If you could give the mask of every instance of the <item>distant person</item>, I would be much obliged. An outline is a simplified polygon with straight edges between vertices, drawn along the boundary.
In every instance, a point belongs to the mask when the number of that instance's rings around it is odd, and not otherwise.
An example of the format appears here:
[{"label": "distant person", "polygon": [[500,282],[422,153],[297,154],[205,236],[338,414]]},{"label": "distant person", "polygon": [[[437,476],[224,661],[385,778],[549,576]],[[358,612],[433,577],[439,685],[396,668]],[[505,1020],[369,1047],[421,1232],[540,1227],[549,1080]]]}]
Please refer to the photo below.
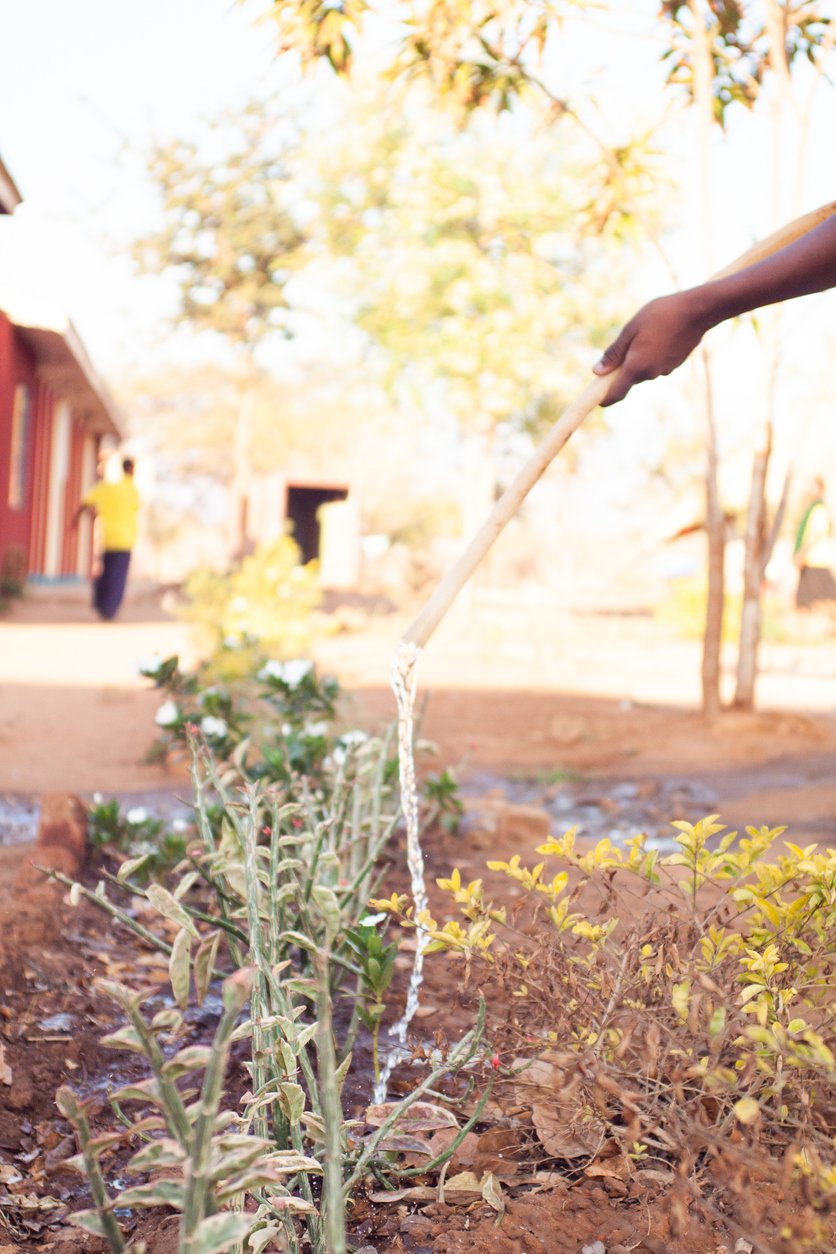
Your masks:
[{"label": "distant person", "polygon": [[133,478],[135,465],[133,459],[125,458],[122,463],[123,476],[114,483],[101,479],[86,493],[71,522],[75,528],[84,512],[92,513],[99,521],[100,567],[93,581],[93,607],[103,620],[112,620],[116,615],[123,600],[132,551],[137,537],[140,500]]},{"label": "distant person", "polygon": [[825,485],[823,479],[817,476],[811,480],[806,493],[805,506],[797,531],[794,548],[794,560],[799,572],[796,600],[796,608],[805,610],[826,602],[836,602],[836,581],[832,572],[833,550],[833,520],[825,498]]},{"label": "distant person", "polygon": [[836,287],[836,212],[807,233],[770,256],[735,273],[688,290],[657,298],[646,305],[627,323],[593,368],[600,376],[621,369],[603,403],[608,406],[624,398],[634,384],[673,372],[690,354],[710,328],[729,319],[760,307]]}]

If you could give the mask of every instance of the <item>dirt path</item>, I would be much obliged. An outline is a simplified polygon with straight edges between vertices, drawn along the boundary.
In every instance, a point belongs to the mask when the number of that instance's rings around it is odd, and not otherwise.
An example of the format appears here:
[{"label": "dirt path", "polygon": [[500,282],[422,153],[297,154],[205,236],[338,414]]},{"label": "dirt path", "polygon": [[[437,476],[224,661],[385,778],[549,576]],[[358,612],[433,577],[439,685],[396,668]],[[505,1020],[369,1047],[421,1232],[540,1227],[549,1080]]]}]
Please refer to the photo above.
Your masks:
[{"label": "dirt path", "polygon": [[[649,619],[576,612],[506,594],[452,613],[434,638],[418,666],[423,734],[438,743],[442,763],[463,763],[462,778],[474,788],[490,786],[497,776],[547,786],[568,775],[598,780],[598,792],[625,780],[655,781],[690,793],[732,822],[787,823],[806,839],[836,839],[836,641],[764,647],[759,714],[728,714],[711,728],[698,716],[699,643],[677,639],[668,628]],[[135,592],[118,624],[94,622],[79,590],[27,597],[0,624],[0,795],[27,799],[55,789],[137,796],[182,790],[183,778],[142,762],[155,737],[154,716],[160,697],[137,672],[137,661],[150,653],[189,655],[188,629],[164,613],[159,596]],[[393,615],[369,620],[364,630],[327,637],[317,646],[319,665],[338,675],[347,691],[346,717],[365,723],[387,724],[394,715],[387,670],[406,618]]]}]

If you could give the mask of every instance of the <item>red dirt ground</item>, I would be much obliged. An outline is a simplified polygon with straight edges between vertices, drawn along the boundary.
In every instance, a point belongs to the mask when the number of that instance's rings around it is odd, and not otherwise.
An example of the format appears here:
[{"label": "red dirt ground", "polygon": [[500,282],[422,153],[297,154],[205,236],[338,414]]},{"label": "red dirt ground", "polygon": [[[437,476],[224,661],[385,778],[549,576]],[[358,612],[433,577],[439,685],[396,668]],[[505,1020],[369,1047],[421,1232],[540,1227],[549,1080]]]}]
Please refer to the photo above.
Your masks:
[{"label": "red dirt ground", "polygon": [[[769,647],[761,692],[768,709],[756,714],[729,714],[710,727],[696,713],[698,649],[652,621],[577,614],[544,606],[493,606],[469,619],[455,616],[429,648],[419,670],[421,693],[428,696],[421,732],[438,743],[443,764],[465,759],[476,791],[488,777],[541,780],[544,790],[568,773],[587,778],[600,800],[613,782],[629,780],[651,792],[674,779],[709,789],[726,822],[784,823],[805,840],[836,841],[836,643]],[[135,659],[147,653],[189,650],[185,629],[162,613],[158,600],[135,597],[120,624],[99,625],[75,598],[24,602],[0,626],[0,794],[40,795],[51,790],[139,795],[164,790],[184,792],[183,780],[141,760],[154,737],[153,714],[159,699],[135,673]],[[108,1010],[89,990],[95,976],[138,957],[92,909],[72,910],[61,891],[45,883],[30,869],[31,847],[0,848],[0,1037],[10,1078],[0,1083],[0,1172],[10,1165],[32,1178],[34,1190],[64,1196],[71,1185],[56,1165],[68,1148],[52,1100],[59,1083],[107,1075],[114,1058],[95,1039],[106,1029]],[[729,1234],[659,1207],[648,1193],[624,1200],[587,1181],[515,1199],[500,1226],[484,1207],[398,1206],[355,1216],[377,1250],[432,1251],[436,1254],[578,1254],[585,1244],[602,1240],[608,1254],[718,1254]],[[364,725],[390,721],[394,710],[385,675],[404,621],[394,616],[369,622],[363,632],[330,637],[317,650],[322,666],[340,676],[349,692],[349,715]],[[100,1251],[101,1243],[53,1223],[46,1212],[14,1210],[0,1173],[0,1254],[13,1250]],[[524,851],[511,832],[501,848],[470,837],[436,841],[430,852],[432,874],[443,874],[456,862],[464,873],[480,874],[484,859]],[[69,870],[78,862],[72,841],[55,838],[37,852],[38,859]],[[441,963],[428,983],[428,1006],[449,1006],[455,999]],[[173,1252],[171,1225],[155,1219],[150,1254]],[[70,1032],[37,1027],[66,1012],[77,1017]]]}]

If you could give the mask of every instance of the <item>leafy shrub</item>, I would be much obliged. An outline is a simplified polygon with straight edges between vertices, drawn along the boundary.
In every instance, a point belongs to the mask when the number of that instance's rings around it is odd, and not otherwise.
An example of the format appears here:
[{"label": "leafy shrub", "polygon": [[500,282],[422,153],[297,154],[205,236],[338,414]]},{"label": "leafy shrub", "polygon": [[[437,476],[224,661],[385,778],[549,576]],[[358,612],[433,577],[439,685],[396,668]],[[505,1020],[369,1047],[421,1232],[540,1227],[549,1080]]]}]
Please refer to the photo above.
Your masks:
[{"label": "leafy shrub", "polygon": [[[279,1232],[287,1250],[339,1254],[346,1250],[344,1205],[368,1172],[392,1168],[386,1139],[398,1121],[448,1074],[479,1063],[482,1020],[458,1045],[424,1060],[425,1073],[406,1098],[377,1109],[368,1129],[343,1117],[340,1096],[363,1023],[376,1044],[394,966],[394,946],[385,942],[366,906],[379,878],[378,863],[399,820],[387,742],[364,737],[349,744],[324,781],[303,777],[286,786],[253,781],[233,762],[220,770],[204,738],[192,736],[197,837],[171,888],[134,879],[143,857],[124,861],[112,886],[71,886],[70,901],[86,898],[167,954],[175,1008],[147,1017],[142,1008],[146,995],[107,981],[99,987],[120,1005],[129,1022],[105,1043],[143,1055],[152,1075],[113,1094],[121,1127],[103,1133],[90,1131],[86,1107],[67,1088],[59,1091],[59,1107],[75,1128],[81,1154],[72,1162],[88,1175],[95,1206],[75,1216],[77,1224],[106,1238],[114,1252],[126,1250],[116,1214],[123,1206],[169,1205],[180,1211],[180,1248],[185,1251],[258,1249]],[[224,977],[224,1011],[211,1046],[187,1044],[184,1013],[192,994],[200,1004],[214,980]],[[131,1174],[152,1175],[115,1196],[107,1190],[107,1154],[137,1137],[146,1141],[129,1163]],[[227,1059],[234,1043],[243,1041],[249,1089],[237,1110],[222,1108]],[[293,690],[313,673],[298,669],[270,676]],[[133,904],[139,896],[157,916],[156,929],[138,922]],[[454,1112],[443,1111],[445,1126],[458,1126]],[[239,1209],[248,1196],[258,1204],[253,1212]],[[124,1115],[125,1105],[139,1106],[133,1120]],[[119,905],[118,893],[127,893],[131,909]],[[199,1092],[187,1086],[200,1076]]]},{"label": "leafy shrub", "polygon": [[203,568],[195,571],[186,582],[183,616],[199,628],[210,651],[209,669],[222,678],[233,678],[253,669],[254,661],[263,656],[296,657],[310,647],[313,628],[313,613],[322,601],[316,563],[300,564],[300,551],[292,539],[286,536],[270,544],[261,546],[226,573]]},{"label": "leafy shrub", "polygon": [[144,806],[132,806],[126,809],[114,798],[107,800],[95,798],[87,813],[87,834],[91,847],[96,850],[109,849],[118,854],[126,855],[133,859],[142,858],[143,875],[155,875],[173,867],[182,860],[186,851],[189,826],[185,821],[175,820],[170,829],[162,819],[156,818]]},{"label": "leafy shrub", "polygon": [[590,1172],[628,1185],[649,1170],[654,1181],[690,1181],[692,1204],[707,1209],[712,1188],[720,1206],[749,1229],[762,1222],[753,1183],[766,1181],[794,1191],[804,1205],[773,1232],[776,1250],[829,1249],[826,1216],[836,1202],[836,1162],[834,1158],[834,925],[836,921],[836,852],[786,843],[784,853],[773,852],[784,829],[752,828],[741,838],[709,817],[694,825],[677,822],[676,851],[664,858],[639,835],[622,851],[605,839],[586,851],[577,847],[574,830],[537,848],[544,859],[529,869],[519,858],[487,863],[523,889],[530,915],[489,902],[481,878],[464,884],[458,871],[437,883],[457,904],[458,916],[440,923],[428,913],[415,919],[406,899],[397,895],[372,903],[410,927],[424,927],[432,939],[428,950],[445,950],[462,958],[466,974],[494,1004],[512,1004],[505,1024],[496,1023],[497,1063],[506,1079],[506,1111],[526,1107],[546,1153],[564,1163],[567,1174]]}]

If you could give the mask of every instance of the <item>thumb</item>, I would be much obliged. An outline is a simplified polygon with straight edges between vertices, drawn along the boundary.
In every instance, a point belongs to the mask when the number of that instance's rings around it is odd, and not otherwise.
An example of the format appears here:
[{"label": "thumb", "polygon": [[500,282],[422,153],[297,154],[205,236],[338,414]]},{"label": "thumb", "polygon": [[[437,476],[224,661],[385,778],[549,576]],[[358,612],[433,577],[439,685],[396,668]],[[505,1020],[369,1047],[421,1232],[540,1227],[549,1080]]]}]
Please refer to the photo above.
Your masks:
[{"label": "thumb", "polygon": [[624,363],[631,337],[627,332],[625,328],[609,346],[593,367],[593,372],[600,376],[610,374]]}]

